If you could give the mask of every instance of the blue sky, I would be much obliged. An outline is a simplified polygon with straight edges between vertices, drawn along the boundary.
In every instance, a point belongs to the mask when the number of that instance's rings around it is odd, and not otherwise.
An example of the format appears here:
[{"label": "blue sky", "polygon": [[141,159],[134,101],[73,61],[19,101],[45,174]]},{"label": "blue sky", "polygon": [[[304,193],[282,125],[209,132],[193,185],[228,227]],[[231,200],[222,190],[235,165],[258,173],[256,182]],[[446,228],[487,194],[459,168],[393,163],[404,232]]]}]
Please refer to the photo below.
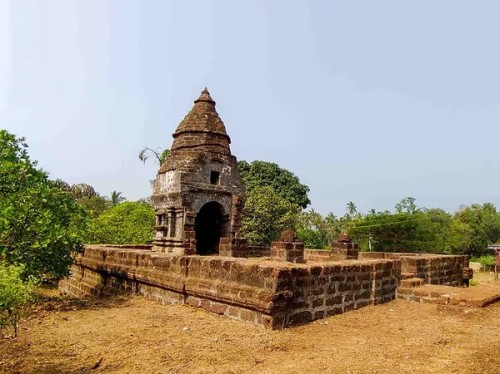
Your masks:
[{"label": "blue sky", "polygon": [[419,206],[444,208],[453,212],[462,204],[490,202],[500,205],[500,151],[497,145],[500,133],[500,1],[289,1],[206,1],[0,0],[0,126],[28,139],[31,155],[54,178],[93,185],[99,193],[109,195],[112,190],[121,191],[129,200],[148,196],[158,165],[141,163],[136,156],[142,147],[170,147],[173,132],[203,88],[208,86],[232,140],[232,151],[240,160],[270,160],[294,172],[311,190],[312,207],[322,213],[344,214],[347,201],[354,201],[360,211],[393,209],[397,201],[412,195]]}]

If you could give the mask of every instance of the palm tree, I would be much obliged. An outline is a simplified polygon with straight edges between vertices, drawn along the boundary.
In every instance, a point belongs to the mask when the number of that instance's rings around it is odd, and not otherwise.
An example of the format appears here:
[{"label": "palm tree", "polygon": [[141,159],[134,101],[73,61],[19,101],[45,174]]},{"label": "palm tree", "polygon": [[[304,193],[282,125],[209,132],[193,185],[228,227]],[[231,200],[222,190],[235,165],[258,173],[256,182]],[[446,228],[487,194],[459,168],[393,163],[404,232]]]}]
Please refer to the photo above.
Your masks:
[{"label": "palm tree", "polygon": [[354,217],[357,212],[357,210],[356,206],[354,202],[351,201],[347,203],[346,210],[348,216],[351,220]]},{"label": "palm tree", "polygon": [[114,206],[127,199],[121,195],[123,194],[121,192],[113,191],[112,190],[110,201],[111,199],[111,203],[113,207]]}]

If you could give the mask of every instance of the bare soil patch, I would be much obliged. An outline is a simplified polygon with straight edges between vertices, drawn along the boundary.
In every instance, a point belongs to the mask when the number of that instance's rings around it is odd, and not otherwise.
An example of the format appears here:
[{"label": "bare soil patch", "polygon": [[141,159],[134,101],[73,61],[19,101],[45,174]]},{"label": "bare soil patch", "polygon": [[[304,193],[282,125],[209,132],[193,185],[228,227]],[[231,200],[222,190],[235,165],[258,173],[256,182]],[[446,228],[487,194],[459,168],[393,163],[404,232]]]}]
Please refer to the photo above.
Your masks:
[{"label": "bare soil patch", "polygon": [[184,305],[165,306],[138,297],[83,301],[49,298],[39,304],[31,316],[23,322],[17,339],[0,337],[0,372],[7,373],[262,373],[416,373],[498,373],[500,365],[500,302],[482,309],[468,309],[463,313],[439,312],[435,305],[398,301],[369,307],[282,331],[265,330],[250,324],[235,321]]}]

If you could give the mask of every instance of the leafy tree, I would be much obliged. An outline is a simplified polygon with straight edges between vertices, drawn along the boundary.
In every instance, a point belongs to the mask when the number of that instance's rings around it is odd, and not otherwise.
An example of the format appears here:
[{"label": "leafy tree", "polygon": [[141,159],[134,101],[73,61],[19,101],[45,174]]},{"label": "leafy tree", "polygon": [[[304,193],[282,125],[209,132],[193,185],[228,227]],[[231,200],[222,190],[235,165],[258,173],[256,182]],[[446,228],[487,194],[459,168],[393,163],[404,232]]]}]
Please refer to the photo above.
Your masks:
[{"label": "leafy tree", "polygon": [[455,218],[457,221],[469,226],[471,231],[471,240],[467,248],[466,253],[475,256],[480,256],[488,252],[487,246],[496,242],[500,239],[500,217],[494,205],[490,203],[486,203],[482,205],[474,204],[468,207],[462,209],[456,213]]},{"label": "leafy tree", "polygon": [[153,207],[149,204],[141,202],[124,202],[105,211],[91,222],[89,232],[88,243],[101,244],[145,244],[152,240],[154,233],[154,227],[155,217]]},{"label": "leafy tree", "polygon": [[330,244],[336,241],[339,237],[342,231],[345,231],[345,217],[338,218],[331,212],[324,217],[327,233],[326,232],[328,244]]},{"label": "leafy tree", "polygon": [[300,183],[299,178],[289,171],[278,166],[277,164],[263,161],[254,161],[250,163],[243,161],[239,161],[238,164],[239,171],[246,188],[247,194],[259,187],[269,186],[273,188],[275,192],[288,201],[302,208],[306,208],[310,203],[308,196],[309,188],[305,185]]},{"label": "leafy tree", "polygon": [[111,199],[111,205],[114,206],[120,203],[126,199],[127,198],[123,197],[121,192],[113,191],[112,190],[110,201]]},{"label": "leafy tree", "polygon": [[60,277],[68,274],[68,268],[72,261],[72,253],[79,250],[82,246],[82,236],[85,230],[88,217],[85,212],[58,183],[49,180],[47,174],[41,170],[36,168],[36,161],[32,161],[27,152],[27,145],[24,140],[4,130],[0,130],[0,255],[7,263],[24,265],[25,276],[31,275],[38,276],[46,275]]},{"label": "leafy tree", "polygon": [[31,278],[26,281],[23,281],[22,276],[25,269],[21,266],[8,265],[5,263],[0,261],[0,329],[9,326],[13,327],[15,335],[17,338],[18,324],[23,314],[24,308],[28,304],[32,297],[32,292],[34,284],[34,280]]},{"label": "leafy tree", "polygon": [[435,252],[463,253],[469,244],[471,232],[468,225],[457,221],[448,213],[440,209],[432,209],[426,210],[416,207],[414,198],[406,198],[396,205],[396,213],[372,211],[367,215],[356,222],[351,232],[354,239],[359,242],[362,249],[366,249],[368,245],[368,238],[372,237],[372,243],[375,251]]},{"label": "leafy tree", "polygon": [[300,239],[304,241],[306,247],[309,248],[320,249],[328,247],[328,228],[327,223],[319,213],[318,213],[312,209],[307,212],[302,212],[299,216],[297,227],[297,234]]},{"label": "leafy tree", "polygon": [[268,245],[279,237],[280,233],[285,230],[295,229],[297,218],[300,208],[284,198],[279,194],[270,186],[260,186],[249,190],[248,192],[242,219],[242,235],[249,240],[249,243],[253,245]]},{"label": "leafy tree", "polygon": [[96,218],[111,206],[111,201],[102,196],[98,194],[91,197],[83,197],[75,200],[78,204],[86,209],[90,214],[92,218]]},{"label": "leafy tree", "polygon": [[415,198],[411,197],[408,197],[403,199],[398,203],[396,204],[395,209],[397,213],[407,213],[412,214],[416,212],[417,211],[417,207],[415,203]]}]

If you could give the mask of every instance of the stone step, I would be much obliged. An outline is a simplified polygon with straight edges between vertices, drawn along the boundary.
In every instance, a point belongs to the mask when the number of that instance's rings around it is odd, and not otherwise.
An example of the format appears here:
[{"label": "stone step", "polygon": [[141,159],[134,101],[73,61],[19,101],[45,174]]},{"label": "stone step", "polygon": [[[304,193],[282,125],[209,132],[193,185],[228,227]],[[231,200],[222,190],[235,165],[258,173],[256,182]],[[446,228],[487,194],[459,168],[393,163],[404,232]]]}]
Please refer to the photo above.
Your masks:
[{"label": "stone step", "polygon": [[425,282],[426,281],[422,278],[414,277],[412,278],[410,278],[401,280],[400,287],[407,288],[412,288],[420,286],[424,284]]}]

